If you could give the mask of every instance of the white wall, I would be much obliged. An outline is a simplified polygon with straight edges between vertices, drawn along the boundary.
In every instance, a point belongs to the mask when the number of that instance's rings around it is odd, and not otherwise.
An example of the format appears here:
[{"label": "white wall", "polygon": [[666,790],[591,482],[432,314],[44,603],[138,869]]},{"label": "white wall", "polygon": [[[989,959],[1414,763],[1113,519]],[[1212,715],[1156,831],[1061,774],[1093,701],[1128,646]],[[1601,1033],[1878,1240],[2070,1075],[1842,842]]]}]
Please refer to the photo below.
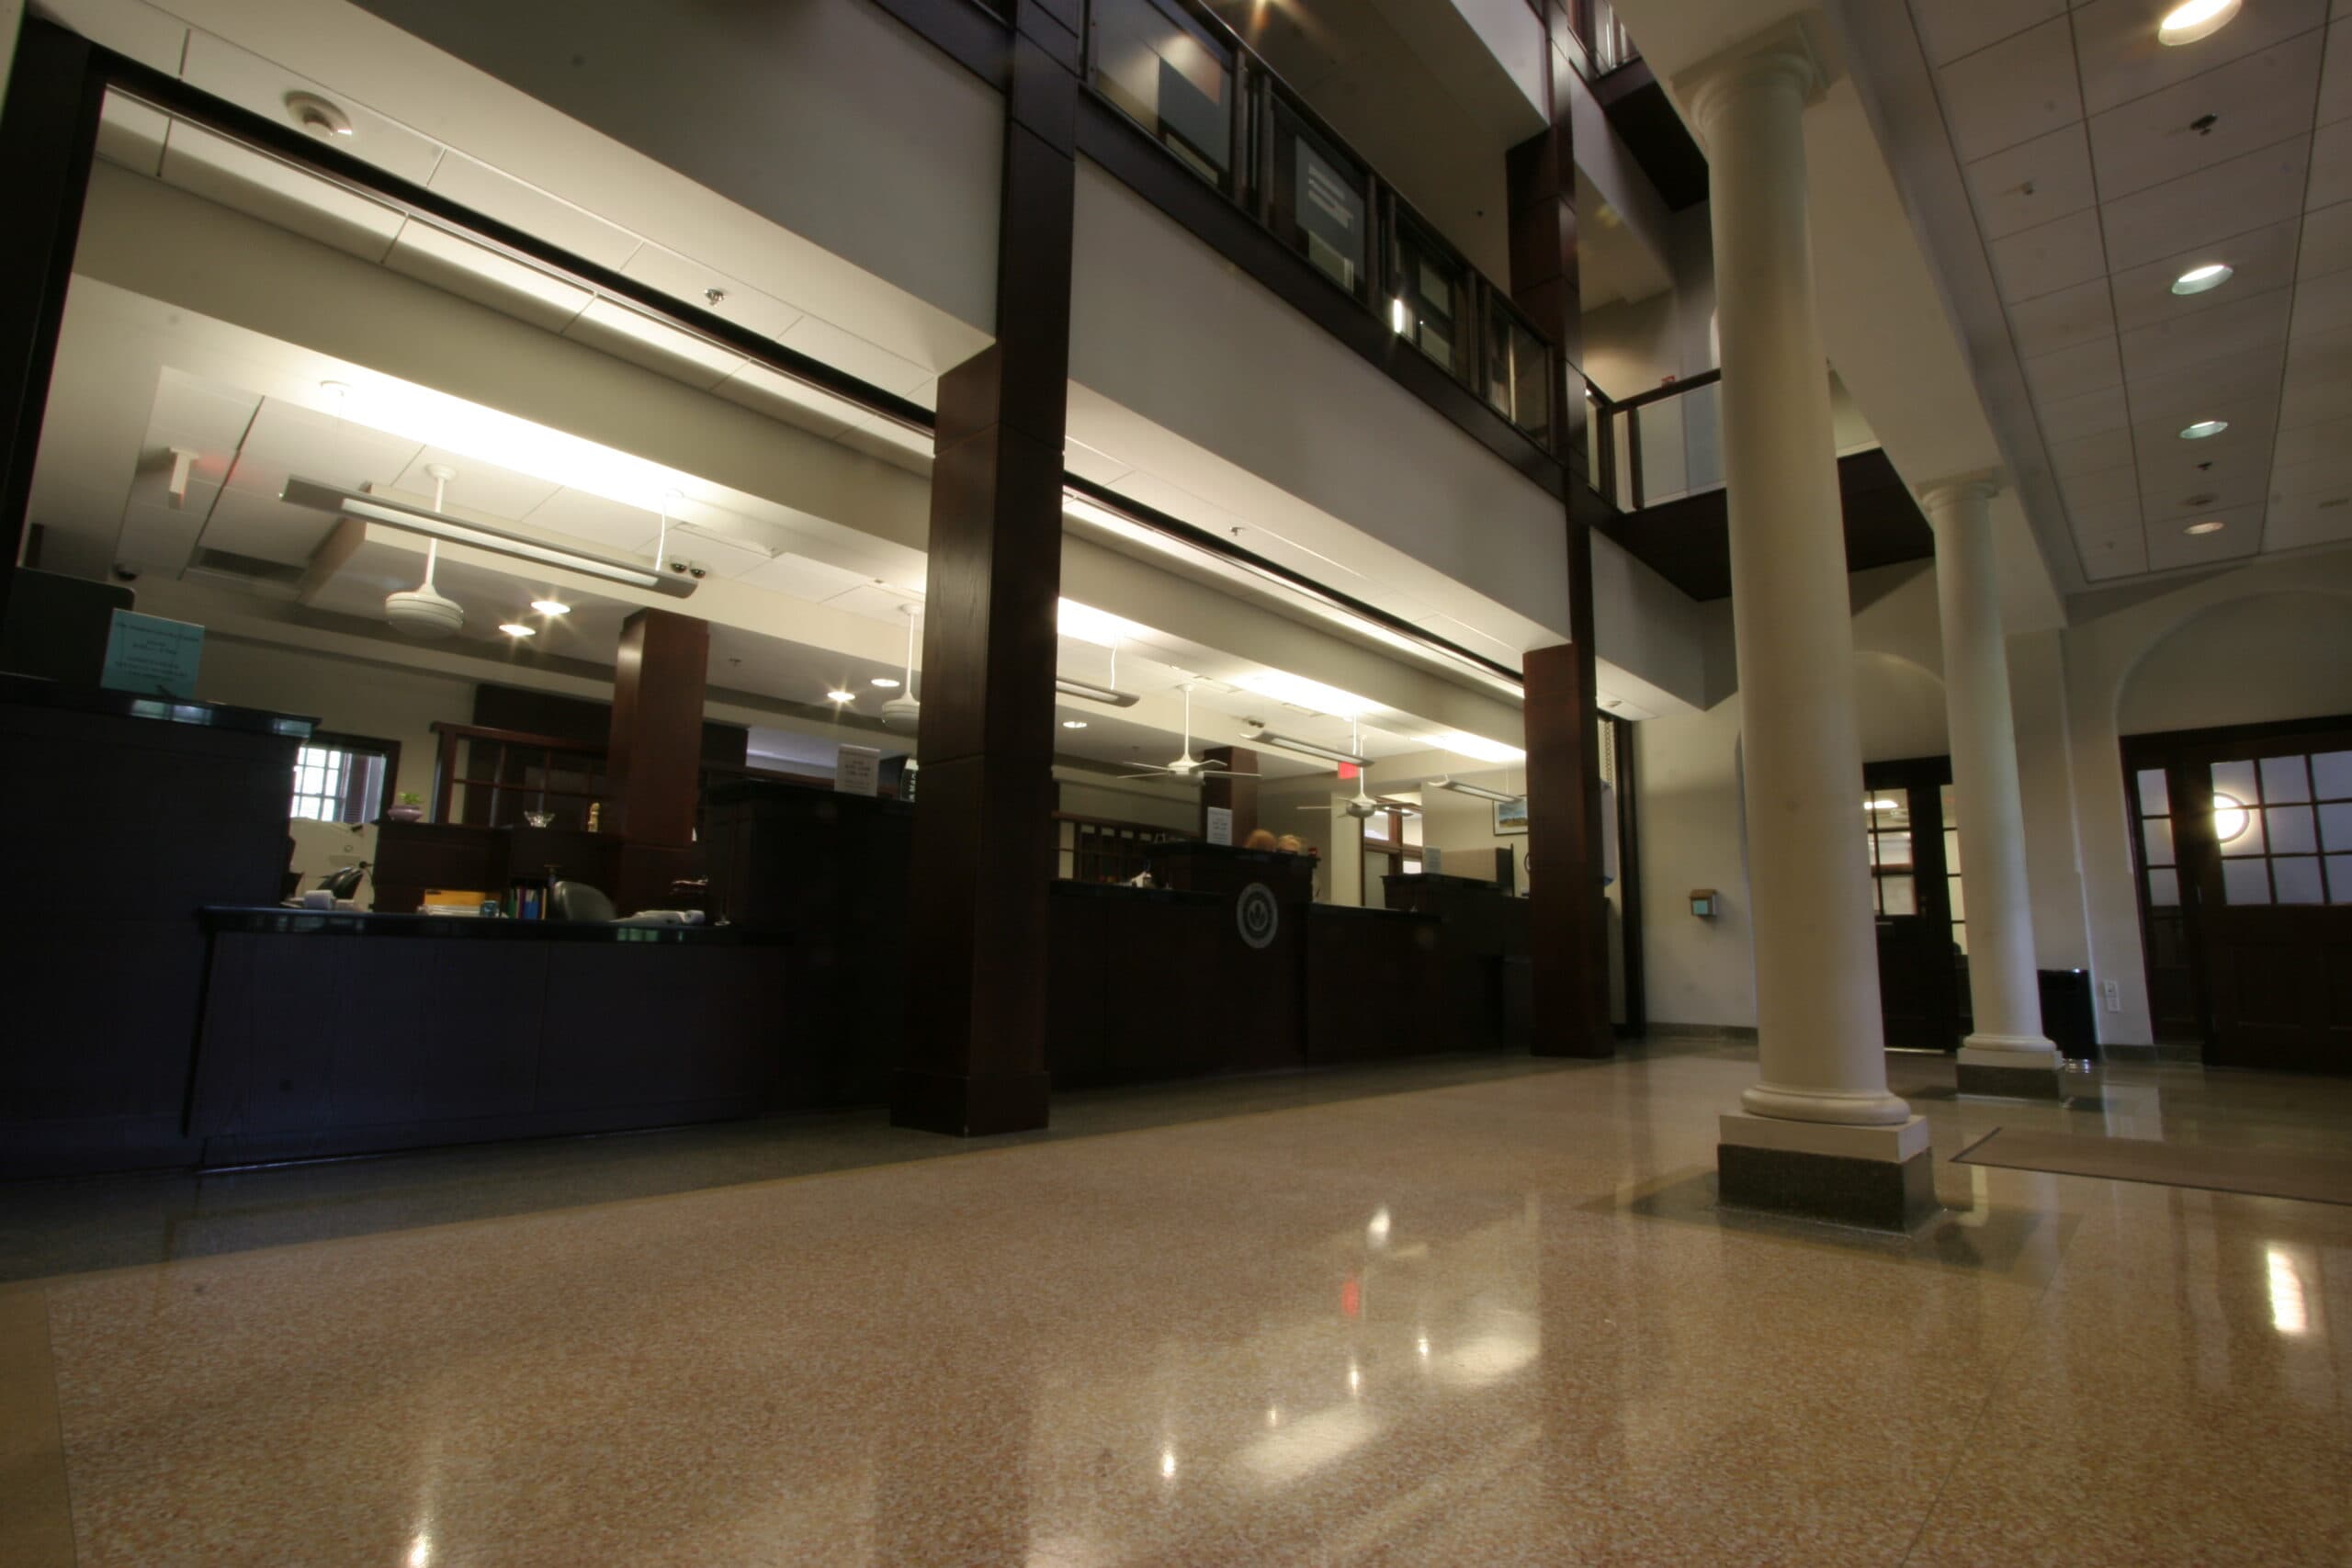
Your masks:
[{"label": "white wall", "polygon": [[1193,835],[1202,828],[1201,790],[1195,786],[1144,781],[1119,782],[1083,771],[1057,766],[1054,771],[1057,785],[1058,809],[1075,815],[1167,828]]},{"label": "white wall", "polygon": [[2333,595],[2290,592],[2258,593],[2201,610],[2152,649],[2128,677],[2118,700],[2117,728],[2123,735],[2281,720],[2352,712],[2352,607]]},{"label": "white wall", "polygon": [[197,694],[201,700],[316,717],[323,728],[396,741],[401,749],[394,791],[413,792],[430,802],[437,739],[428,727],[435,721],[471,722],[475,682],[463,678],[209,634],[202,651]]}]

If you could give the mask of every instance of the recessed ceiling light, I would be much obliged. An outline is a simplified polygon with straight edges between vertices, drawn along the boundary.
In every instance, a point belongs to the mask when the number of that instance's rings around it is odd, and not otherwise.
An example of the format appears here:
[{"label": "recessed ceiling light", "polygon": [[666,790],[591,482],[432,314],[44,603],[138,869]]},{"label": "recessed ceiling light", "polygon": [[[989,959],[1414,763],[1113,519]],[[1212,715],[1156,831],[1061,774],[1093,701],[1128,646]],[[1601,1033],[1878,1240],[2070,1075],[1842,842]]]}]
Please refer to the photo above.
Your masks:
[{"label": "recessed ceiling light", "polygon": [[894,690],[900,687],[901,682],[899,678],[888,676],[876,676],[871,678],[869,683],[874,687],[886,690]]},{"label": "recessed ceiling light", "polygon": [[549,598],[531,601],[531,608],[544,615],[558,616],[570,614],[571,606],[562,602]]},{"label": "recessed ceiling light", "polygon": [[2216,519],[2207,519],[2191,524],[2183,530],[2185,534],[2192,536],[2204,536],[2220,532],[2227,525],[2223,521]]},{"label": "recessed ceiling light", "polygon": [[2213,263],[2194,267],[2183,273],[2172,283],[2171,291],[2177,295],[2195,295],[2219,287],[2233,276],[2233,268],[2226,264]]},{"label": "recessed ceiling light", "polygon": [[2185,45],[2209,37],[2233,19],[2240,10],[2241,0],[2184,0],[2165,13],[2158,26],[2159,43],[2170,46]]},{"label": "recessed ceiling light", "polygon": [[2179,431],[2180,438],[2187,440],[2199,440],[2219,434],[2230,427],[2226,420],[2208,420],[2197,421]]},{"label": "recessed ceiling light", "polygon": [[526,638],[536,635],[537,628],[518,622],[503,623],[498,629],[514,638]]},{"label": "recessed ceiling light", "polygon": [[1072,719],[1062,721],[1062,728],[1069,729],[1082,729],[1088,728],[1088,721]]},{"label": "recessed ceiling light", "polygon": [[829,691],[826,694],[829,700],[838,704],[847,704],[855,701],[855,694],[846,690],[836,689]]},{"label": "recessed ceiling light", "polygon": [[353,136],[354,129],[348,116],[335,104],[317,95],[304,90],[288,93],[283,101],[290,116],[299,126],[315,135],[348,137]]}]

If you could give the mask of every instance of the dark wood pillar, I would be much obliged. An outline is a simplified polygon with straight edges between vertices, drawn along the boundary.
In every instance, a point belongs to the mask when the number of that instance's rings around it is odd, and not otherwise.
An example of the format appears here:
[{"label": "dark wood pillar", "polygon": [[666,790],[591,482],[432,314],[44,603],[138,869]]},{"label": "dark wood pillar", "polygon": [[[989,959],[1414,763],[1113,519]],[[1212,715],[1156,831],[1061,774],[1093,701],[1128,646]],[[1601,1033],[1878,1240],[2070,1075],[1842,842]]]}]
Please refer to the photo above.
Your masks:
[{"label": "dark wood pillar", "polygon": [[1204,749],[1204,760],[1224,761],[1227,768],[1208,772],[1203,785],[1204,831],[1206,807],[1225,807],[1233,813],[1232,841],[1238,846],[1259,825],[1259,795],[1260,771],[1257,752],[1238,746]]},{"label": "dark wood pillar", "polygon": [[685,873],[695,826],[709,643],[709,626],[702,620],[659,609],[640,609],[625,621],[616,657],[607,766],[614,791],[606,829],[622,836],[618,882],[611,894],[623,911],[666,905],[670,881]]},{"label": "dark wood pillar", "polygon": [[964,1136],[1045,1126],[1048,1083],[1045,1064],[1048,897],[1054,858],[1052,751],[1074,186],[1074,132],[1080,56],[1077,0],[1015,0],[1002,182],[995,344],[941,378],[936,423],[918,756],[923,781],[915,825],[910,1017],[891,1107],[894,1123]]},{"label": "dark wood pillar", "polygon": [[89,74],[90,47],[85,40],[51,23],[27,16],[17,45],[0,121],[0,208],[9,215],[0,229],[0,616],[5,615],[17,559],[24,547],[32,477],[97,129],[103,89]]},{"label": "dark wood pillar", "polygon": [[1563,525],[1569,573],[1569,644],[1530,651],[1524,660],[1530,831],[1536,848],[1531,884],[1534,1054],[1589,1056],[1612,1055],[1606,908],[1601,881],[1600,740],[1592,604],[1591,523],[1603,503],[1591,487],[1585,450],[1586,398],[1581,371],[1581,313],[1571,101],[1585,90],[1570,62],[1564,7],[1554,5],[1548,63],[1552,126],[1508,153],[1513,299],[1558,346],[1566,368],[1555,399],[1554,437],[1571,475]]}]

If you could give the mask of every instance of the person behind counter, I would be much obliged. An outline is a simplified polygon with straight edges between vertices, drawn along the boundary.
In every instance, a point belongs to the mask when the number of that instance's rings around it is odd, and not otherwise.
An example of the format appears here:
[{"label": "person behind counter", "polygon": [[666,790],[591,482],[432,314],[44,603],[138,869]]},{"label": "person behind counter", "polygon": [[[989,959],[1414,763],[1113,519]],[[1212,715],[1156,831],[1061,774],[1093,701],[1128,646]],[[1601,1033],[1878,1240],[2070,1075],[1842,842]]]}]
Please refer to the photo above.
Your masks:
[{"label": "person behind counter", "polygon": [[1277,838],[1271,830],[1261,828],[1252,830],[1247,837],[1241,846],[1244,850],[1257,852],[1273,852],[1279,848]]}]

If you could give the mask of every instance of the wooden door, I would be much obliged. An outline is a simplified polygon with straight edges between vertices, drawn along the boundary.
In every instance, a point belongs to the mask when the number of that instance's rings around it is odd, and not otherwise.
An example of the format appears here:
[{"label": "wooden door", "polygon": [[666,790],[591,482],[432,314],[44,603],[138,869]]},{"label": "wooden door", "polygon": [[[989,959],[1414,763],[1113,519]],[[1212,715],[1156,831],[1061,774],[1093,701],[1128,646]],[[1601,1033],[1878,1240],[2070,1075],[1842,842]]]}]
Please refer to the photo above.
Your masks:
[{"label": "wooden door", "polygon": [[2207,1012],[2209,1065],[2352,1074],[2352,726],[2233,739],[2199,748],[2201,755],[2175,759],[2166,767],[2171,818]]},{"label": "wooden door", "polygon": [[1951,823],[1948,757],[1871,764],[1865,770],[1861,828],[1869,839],[1885,1043],[1890,1049],[1953,1050],[1962,1037],[1960,999],[1966,992],[1957,962],[1953,912],[1958,867],[1947,853],[1958,828]]}]

